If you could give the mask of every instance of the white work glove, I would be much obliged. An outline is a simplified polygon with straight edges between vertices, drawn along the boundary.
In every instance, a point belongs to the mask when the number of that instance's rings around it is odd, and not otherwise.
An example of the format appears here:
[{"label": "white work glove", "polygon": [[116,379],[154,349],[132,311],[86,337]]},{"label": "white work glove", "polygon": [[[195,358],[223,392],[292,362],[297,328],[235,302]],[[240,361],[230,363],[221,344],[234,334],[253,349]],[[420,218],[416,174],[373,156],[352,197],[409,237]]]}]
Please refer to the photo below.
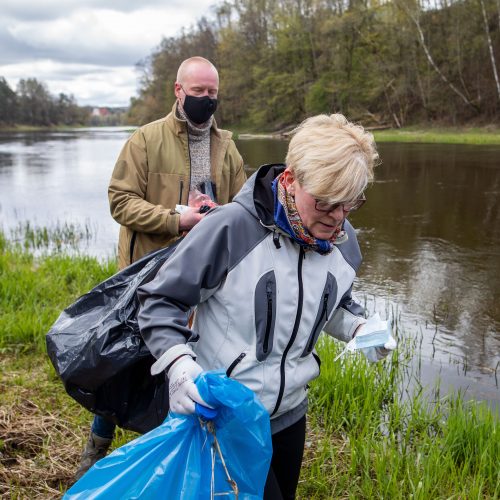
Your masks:
[{"label": "white work glove", "polygon": [[189,355],[184,355],[174,362],[168,371],[169,389],[169,400],[170,410],[175,413],[185,415],[195,413],[195,402],[203,405],[209,407],[202,399],[194,382],[196,378],[203,370],[199,364],[195,362],[193,358]]},{"label": "white work glove", "polygon": [[376,312],[372,317],[368,318],[367,322],[359,327],[355,334],[358,342],[363,346],[363,340],[364,335],[372,335],[373,340],[375,340],[374,335],[379,338],[384,336],[386,340],[383,346],[373,346],[361,348],[361,350],[366,358],[371,362],[376,362],[381,360],[388,356],[391,352],[395,350],[397,346],[397,342],[392,335],[392,326],[390,321],[382,321]]},{"label": "white work glove", "polygon": [[383,359],[393,352],[397,348],[397,343],[395,339],[390,335],[390,339],[385,343],[383,347],[373,347],[362,349],[364,356],[371,362],[377,362]]},{"label": "white work glove", "polygon": [[376,313],[367,319],[366,322],[360,324],[355,331],[353,338],[347,343],[345,349],[333,360],[335,361],[342,357],[345,353],[360,350],[370,362],[377,362],[384,358],[397,347],[397,342],[392,336],[392,326],[390,321],[382,321],[378,313]]}]

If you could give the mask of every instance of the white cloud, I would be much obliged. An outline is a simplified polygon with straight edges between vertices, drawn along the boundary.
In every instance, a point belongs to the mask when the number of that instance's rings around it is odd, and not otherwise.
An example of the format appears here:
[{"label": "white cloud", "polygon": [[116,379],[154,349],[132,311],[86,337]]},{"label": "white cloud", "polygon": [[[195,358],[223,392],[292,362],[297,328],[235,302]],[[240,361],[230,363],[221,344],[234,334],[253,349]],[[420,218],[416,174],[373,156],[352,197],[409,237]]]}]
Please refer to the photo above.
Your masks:
[{"label": "white cloud", "polygon": [[88,64],[62,63],[49,60],[38,60],[19,64],[3,66],[2,76],[6,78],[10,86],[14,89],[20,79],[19,75],[27,75],[20,78],[35,77],[40,81],[46,83],[51,94],[55,95],[62,93],[69,95],[74,95],[80,105],[89,105],[124,106],[128,105],[130,97],[136,95],[138,74],[133,66],[113,67],[106,67]]},{"label": "white cloud", "polygon": [[2,0],[2,18],[0,22],[0,76],[5,76],[13,88],[19,79],[34,77],[48,85],[50,92],[56,94],[60,92],[74,95],[79,104],[112,105],[128,105],[130,97],[136,95],[137,79],[135,64],[149,55],[160,44],[162,37],[175,36],[182,29],[193,25],[203,15],[208,15],[215,0],[179,1],[150,0],[139,3],[129,0],[117,2],[112,0],[65,0],[62,11],[60,1],[48,0],[41,2],[34,0]]},{"label": "white cloud", "polygon": [[17,42],[29,45],[34,52],[51,53],[54,57],[67,61],[89,62],[93,61],[106,62],[110,64],[135,63],[146,55],[159,44],[163,36],[173,35],[183,26],[187,26],[194,21],[188,11],[175,12],[168,8],[160,9],[143,9],[127,13],[110,10],[99,9],[93,10],[86,8],[73,11],[70,16],[46,21],[25,21],[6,26],[9,33]]}]

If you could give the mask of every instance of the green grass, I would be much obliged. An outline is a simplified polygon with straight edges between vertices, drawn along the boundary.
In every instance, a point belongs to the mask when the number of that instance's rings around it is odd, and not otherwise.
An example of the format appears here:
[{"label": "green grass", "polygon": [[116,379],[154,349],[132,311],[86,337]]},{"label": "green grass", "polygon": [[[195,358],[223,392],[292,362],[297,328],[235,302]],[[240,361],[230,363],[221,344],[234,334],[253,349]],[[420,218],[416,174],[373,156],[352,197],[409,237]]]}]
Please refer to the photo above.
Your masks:
[{"label": "green grass", "polygon": [[[465,401],[458,395],[437,398],[431,403],[419,392],[402,399],[401,379],[409,370],[411,356],[418,356],[418,341],[402,341],[401,328],[396,318],[395,331],[400,340],[399,350],[389,360],[373,365],[368,364],[362,356],[352,355],[333,361],[342,346],[326,337],[317,346],[322,360],[321,376],[311,384],[307,442],[298,494],[299,499],[408,499],[500,499],[500,449],[499,420],[486,405]],[[44,336],[61,310],[90,288],[116,271],[115,262],[101,262],[92,258],[55,251],[34,255],[31,247],[20,240],[15,244],[0,235],[0,496],[11,498],[54,498],[69,487],[92,416],[68,396],[45,354]],[[120,446],[134,437],[133,433],[120,431],[114,445]]]},{"label": "green grass", "polygon": [[437,128],[431,127],[427,128],[419,127],[407,127],[409,128],[373,131],[376,142],[435,143],[448,144],[494,145],[500,144],[500,129],[481,128]]},{"label": "green grass", "polygon": [[400,378],[404,369],[398,358],[373,365],[368,364],[362,356],[356,355],[334,363],[333,359],[340,350],[340,346],[325,338],[318,348],[323,361],[321,377],[312,384],[309,420],[310,432],[315,439],[314,445],[307,452],[299,490],[301,498],[359,498],[420,499],[437,498],[500,498],[500,451],[499,420],[484,403],[466,402],[458,395],[437,400],[431,404],[418,393],[403,402],[398,396]]},{"label": "green grass", "polygon": [[81,128],[88,127],[88,125],[74,124],[76,125],[56,125],[46,126],[28,125],[19,124],[15,125],[4,125],[0,126],[0,132],[33,132],[60,131],[71,130],[77,128]]},{"label": "green grass", "polygon": [[[44,335],[63,309],[93,286],[116,272],[117,268],[114,260],[103,263],[94,258],[83,255],[70,256],[66,253],[52,252],[36,258],[30,250],[30,242],[37,241],[29,230],[25,238],[14,244],[6,240],[5,235],[0,235],[0,349],[8,349],[35,350],[41,353],[44,349]],[[64,238],[61,243],[47,246],[56,249],[65,246]]]},{"label": "green grass", "polygon": [[[416,143],[457,144],[484,145],[500,145],[500,129],[491,127],[477,128],[457,127],[439,128],[432,126],[426,127],[423,125],[416,127],[407,127],[399,129],[376,130],[372,132],[377,143],[388,142]],[[238,128],[236,136],[248,133],[259,138],[278,138],[271,133],[250,132]]]}]

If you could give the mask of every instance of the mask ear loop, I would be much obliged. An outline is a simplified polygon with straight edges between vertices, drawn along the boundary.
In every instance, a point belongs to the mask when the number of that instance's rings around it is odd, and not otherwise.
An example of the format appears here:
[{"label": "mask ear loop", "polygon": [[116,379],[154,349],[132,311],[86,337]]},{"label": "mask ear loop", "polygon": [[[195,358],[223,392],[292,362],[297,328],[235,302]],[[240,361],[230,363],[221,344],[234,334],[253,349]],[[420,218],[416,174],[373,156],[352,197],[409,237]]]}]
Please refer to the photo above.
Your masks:
[{"label": "mask ear loop", "polygon": [[355,337],[349,341],[346,345],[342,352],[335,357],[333,361],[335,362],[343,356],[349,351],[349,352],[353,352],[355,349],[355,345],[356,339]]}]

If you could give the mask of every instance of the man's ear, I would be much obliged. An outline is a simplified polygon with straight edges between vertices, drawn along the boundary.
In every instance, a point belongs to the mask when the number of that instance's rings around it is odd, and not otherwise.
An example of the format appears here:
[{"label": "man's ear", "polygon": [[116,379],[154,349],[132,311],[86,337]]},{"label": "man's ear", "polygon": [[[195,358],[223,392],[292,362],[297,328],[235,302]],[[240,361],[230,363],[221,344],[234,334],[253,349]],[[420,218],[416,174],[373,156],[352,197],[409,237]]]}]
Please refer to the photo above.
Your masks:
[{"label": "man's ear", "polygon": [[181,99],[181,92],[182,88],[180,83],[176,82],[175,81],[174,88],[174,93],[176,97],[176,98]]}]

